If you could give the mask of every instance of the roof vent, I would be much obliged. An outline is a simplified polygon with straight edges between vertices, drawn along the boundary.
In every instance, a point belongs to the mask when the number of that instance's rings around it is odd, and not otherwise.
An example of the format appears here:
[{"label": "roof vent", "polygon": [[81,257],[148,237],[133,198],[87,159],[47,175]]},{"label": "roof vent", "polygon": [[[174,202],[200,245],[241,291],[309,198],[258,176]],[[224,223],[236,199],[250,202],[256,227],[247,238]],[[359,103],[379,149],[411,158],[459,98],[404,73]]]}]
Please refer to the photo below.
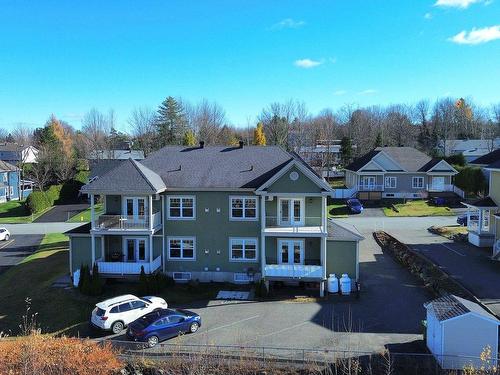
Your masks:
[{"label": "roof vent", "polygon": [[204,141],[200,141],[199,144],[199,146],[202,150],[204,147],[205,142]]},{"label": "roof vent", "polygon": [[243,149],[244,143],[241,139],[239,142],[239,146],[240,150],[242,147]]}]

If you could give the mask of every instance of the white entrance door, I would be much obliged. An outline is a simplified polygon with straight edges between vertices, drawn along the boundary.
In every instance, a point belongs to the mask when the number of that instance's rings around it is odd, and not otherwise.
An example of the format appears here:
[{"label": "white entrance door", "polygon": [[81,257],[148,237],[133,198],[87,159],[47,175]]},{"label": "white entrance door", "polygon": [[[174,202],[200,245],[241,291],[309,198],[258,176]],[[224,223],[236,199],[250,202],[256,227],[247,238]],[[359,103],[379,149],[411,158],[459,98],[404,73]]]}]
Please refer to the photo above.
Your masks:
[{"label": "white entrance door", "polygon": [[444,191],[445,185],[445,177],[443,176],[433,176],[432,179],[432,190],[437,191]]},{"label": "white entrance door", "polygon": [[304,208],[304,201],[301,199],[279,199],[279,222],[281,226],[295,226],[304,225],[304,214],[303,216]]},{"label": "white entrance door", "polygon": [[289,265],[298,264],[304,264],[304,240],[290,239],[285,240],[278,240],[278,264],[291,264]]},{"label": "white entrance door", "polygon": [[147,199],[142,197],[126,197],[124,199],[122,213],[123,211],[123,215],[127,217],[127,221],[135,223],[141,223],[145,222],[146,218],[147,206]]},{"label": "white entrance door", "polygon": [[147,258],[146,243],[146,239],[140,238],[124,238],[124,246],[125,260],[129,262],[146,262]]}]

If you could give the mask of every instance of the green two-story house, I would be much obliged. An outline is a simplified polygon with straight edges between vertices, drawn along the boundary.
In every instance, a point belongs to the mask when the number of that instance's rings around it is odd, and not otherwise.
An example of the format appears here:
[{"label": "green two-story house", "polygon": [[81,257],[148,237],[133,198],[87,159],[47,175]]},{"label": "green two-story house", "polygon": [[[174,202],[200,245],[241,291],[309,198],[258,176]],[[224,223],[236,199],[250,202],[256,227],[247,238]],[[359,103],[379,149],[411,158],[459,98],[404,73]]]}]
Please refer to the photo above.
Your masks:
[{"label": "green two-story house", "polygon": [[[198,147],[167,146],[141,161],[127,160],[83,187],[82,192],[89,195],[92,209],[91,222],[68,232],[70,239],[70,273],[74,272],[83,264],[91,265],[97,263],[100,273],[109,277],[117,277],[139,275],[142,266],[146,273],[163,271],[178,281],[190,280],[244,283],[258,280],[294,282],[303,281],[317,282],[323,295],[328,274],[347,274],[354,280],[358,279],[359,241],[364,239],[355,228],[327,220],[327,197],[333,194],[330,186],[309,167],[301,158],[278,147],[266,146],[205,147],[201,141]],[[104,205],[104,214],[97,215],[94,209],[97,195]]]}]

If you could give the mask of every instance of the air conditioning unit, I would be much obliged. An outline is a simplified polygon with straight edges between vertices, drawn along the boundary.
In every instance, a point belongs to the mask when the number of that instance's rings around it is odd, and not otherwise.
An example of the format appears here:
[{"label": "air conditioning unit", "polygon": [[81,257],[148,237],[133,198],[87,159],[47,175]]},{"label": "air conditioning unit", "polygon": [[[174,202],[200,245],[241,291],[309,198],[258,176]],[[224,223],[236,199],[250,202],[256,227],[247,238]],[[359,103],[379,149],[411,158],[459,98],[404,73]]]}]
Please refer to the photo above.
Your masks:
[{"label": "air conditioning unit", "polygon": [[273,201],[274,197],[275,196],[266,196],[266,200],[269,201]]},{"label": "air conditioning unit", "polygon": [[234,273],[234,282],[241,283],[248,283],[252,281],[253,281],[253,275],[250,275],[246,273]]},{"label": "air conditioning unit", "polygon": [[173,275],[173,279],[176,281],[187,281],[191,280],[191,273],[189,272],[174,272]]}]

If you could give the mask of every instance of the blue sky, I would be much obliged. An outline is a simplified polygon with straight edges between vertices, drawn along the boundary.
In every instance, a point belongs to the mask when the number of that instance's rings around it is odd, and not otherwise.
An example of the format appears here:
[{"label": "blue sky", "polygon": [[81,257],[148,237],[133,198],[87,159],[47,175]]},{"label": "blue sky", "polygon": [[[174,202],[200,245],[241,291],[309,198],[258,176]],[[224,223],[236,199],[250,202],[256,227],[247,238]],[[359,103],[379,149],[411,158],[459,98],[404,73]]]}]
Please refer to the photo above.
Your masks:
[{"label": "blue sky", "polygon": [[254,118],[267,104],[292,98],[304,101],[313,113],[326,107],[337,108],[346,103],[360,105],[407,103],[426,98],[471,96],[481,105],[500,101],[500,0],[428,0],[233,1],[127,1],[0,1],[0,127],[9,128],[20,122],[40,127],[52,113],[79,128],[82,114],[93,107],[106,111],[114,108],[119,129],[124,129],[131,110],[138,106],[156,107],[167,95],[180,96],[194,102],[206,98],[216,101],[224,107],[232,125],[245,125],[248,117]]}]

